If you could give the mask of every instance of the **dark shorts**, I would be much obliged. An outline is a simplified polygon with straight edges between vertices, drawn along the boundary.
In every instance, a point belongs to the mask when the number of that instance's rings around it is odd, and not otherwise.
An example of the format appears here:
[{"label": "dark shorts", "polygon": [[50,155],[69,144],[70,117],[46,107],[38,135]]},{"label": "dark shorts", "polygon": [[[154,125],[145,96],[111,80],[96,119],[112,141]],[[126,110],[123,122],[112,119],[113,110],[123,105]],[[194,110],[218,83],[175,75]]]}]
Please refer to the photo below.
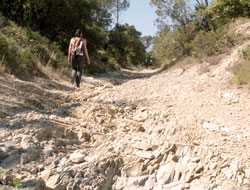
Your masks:
[{"label": "dark shorts", "polygon": [[75,81],[78,87],[80,84],[80,82],[83,68],[83,64],[84,60],[83,56],[79,55],[77,56],[71,56],[72,71],[72,75],[75,77]]},{"label": "dark shorts", "polygon": [[76,56],[71,56],[72,69],[77,71],[81,71],[82,73],[83,64],[83,60],[84,62],[83,56],[78,55]]}]

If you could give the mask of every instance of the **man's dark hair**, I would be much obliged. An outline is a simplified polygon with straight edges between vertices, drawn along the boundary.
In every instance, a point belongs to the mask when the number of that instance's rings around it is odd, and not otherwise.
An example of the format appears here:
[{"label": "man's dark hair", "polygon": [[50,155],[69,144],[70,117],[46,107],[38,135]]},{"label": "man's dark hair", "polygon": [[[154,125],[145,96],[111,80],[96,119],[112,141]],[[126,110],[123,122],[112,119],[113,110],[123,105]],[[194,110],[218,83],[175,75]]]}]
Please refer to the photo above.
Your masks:
[{"label": "man's dark hair", "polygon": [[80,37],[81,33],[81,30],[79,29],[77,29],[75,33],[75,37]]}]

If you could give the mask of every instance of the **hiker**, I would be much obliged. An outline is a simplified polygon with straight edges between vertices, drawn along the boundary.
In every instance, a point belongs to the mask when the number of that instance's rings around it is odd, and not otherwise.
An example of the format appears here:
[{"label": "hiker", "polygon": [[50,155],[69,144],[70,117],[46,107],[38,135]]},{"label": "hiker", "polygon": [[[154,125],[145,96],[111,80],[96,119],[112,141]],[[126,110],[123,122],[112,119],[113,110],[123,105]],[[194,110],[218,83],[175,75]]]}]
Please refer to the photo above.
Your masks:
[{"label": "hiker", "polygon": [[83,53],[83,49],[86,56],[88,64],[90,64],[90,61],[87,48],[87,44],[86,39],[84,39],[82,38],[83,34],[80,29],[77,29],[75,33],[75,35],[70,41],[68,53],[68,64],[71,64],[72,66],[72,77],[71,81],[73,85],[75,83],[78,88],[80,87],[80,84],[83,66],[84,58]]}]

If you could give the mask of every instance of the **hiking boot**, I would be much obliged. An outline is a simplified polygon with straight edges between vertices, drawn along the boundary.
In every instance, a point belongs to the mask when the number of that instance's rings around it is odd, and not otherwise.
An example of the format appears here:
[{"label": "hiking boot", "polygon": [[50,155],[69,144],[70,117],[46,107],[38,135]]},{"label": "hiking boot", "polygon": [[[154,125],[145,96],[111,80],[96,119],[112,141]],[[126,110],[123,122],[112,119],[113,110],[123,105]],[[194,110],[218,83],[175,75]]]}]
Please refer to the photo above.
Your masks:
[{"label": "hiking boot", "polygon": [[71,76],[71,84],[74,85],[75,79],[75,77],[73,76]]}]

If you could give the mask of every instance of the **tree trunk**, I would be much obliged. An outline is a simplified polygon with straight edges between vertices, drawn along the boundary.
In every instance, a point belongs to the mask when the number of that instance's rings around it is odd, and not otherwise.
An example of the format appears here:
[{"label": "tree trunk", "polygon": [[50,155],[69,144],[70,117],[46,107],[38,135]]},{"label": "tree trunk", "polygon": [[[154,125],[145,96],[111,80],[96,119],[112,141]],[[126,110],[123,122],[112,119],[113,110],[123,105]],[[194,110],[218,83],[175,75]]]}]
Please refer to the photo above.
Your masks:
[{"label": "tree trunk", "polygon": [[116,7],[116,23],[118,26],[119,22],[119,10],[120,0],[117,0]]},{"label": "tree trunk", "polygon": [[207,7],[209,6],[208,1],[209,0],[205,0],[205,3]]}]

